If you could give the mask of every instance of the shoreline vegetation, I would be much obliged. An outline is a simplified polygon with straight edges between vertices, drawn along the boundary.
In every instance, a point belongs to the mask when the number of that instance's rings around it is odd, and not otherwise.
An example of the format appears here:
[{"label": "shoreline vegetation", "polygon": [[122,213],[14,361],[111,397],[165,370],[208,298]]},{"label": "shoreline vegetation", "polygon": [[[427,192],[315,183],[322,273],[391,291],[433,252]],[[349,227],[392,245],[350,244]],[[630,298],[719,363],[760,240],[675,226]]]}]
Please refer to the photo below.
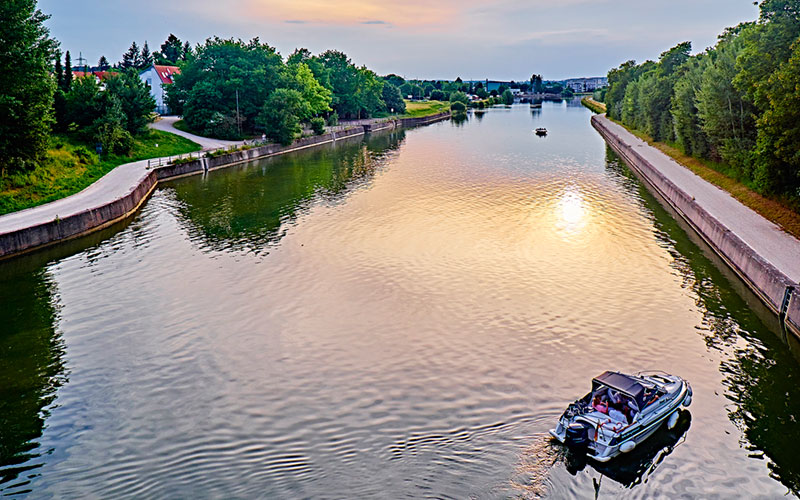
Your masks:
[{"label": "shoreline vegetation", "polygon": [[682,42],[662,53],[657,61],[627,61],[608,73],[608,87],[601,99],[607,105],[607,116],[632,131],[641,132],[677,155],[699,172],[707,168],[718,172],[715,183],[725,185],[737,198],[750,200],[747,204],[774,221],[780,221],[793,234],[797,234],[795,222],[786,221],[778,205],[800,214],[800,108],[797,104],[800,97],[800,3],[781,0],[764,0],[759,3],[759,19],[725,29],[718,37],[716,45],[694,55],[690,41]]}]

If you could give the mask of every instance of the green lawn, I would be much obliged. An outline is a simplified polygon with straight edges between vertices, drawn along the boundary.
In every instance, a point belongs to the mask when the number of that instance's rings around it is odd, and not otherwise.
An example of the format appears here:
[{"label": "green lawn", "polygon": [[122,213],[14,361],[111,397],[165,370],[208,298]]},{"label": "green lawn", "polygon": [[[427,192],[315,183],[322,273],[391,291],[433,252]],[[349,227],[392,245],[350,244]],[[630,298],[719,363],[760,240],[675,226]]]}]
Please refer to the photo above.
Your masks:
[{"label": "green lawn", "polygon": [[0,215],[39,205],[65,197],[80,191],[119,165],[145,159],[183,154],[201,149],[199,145],[185,138],[166,132],[154,130],[150,130],[136,138],[133,150],[129,156],[104,156],[101,161],[91,147],[67,135],[56,135],[51,138],[51,147],[46,161],[32,171],[13,175],[0,179]]},{"label": "green lawn", "polygon": [[190,130],[183,119],[177,121],[173,124],[174,128],[184,132],[190,133],[194,134],[194,132]]},{"label": "green lawn", "polygon": [[410,101],[406,100],[406,113],[399,118],[415,118],[438,114],[442,112],[449,111],[450,104],[449,102],[435,101]]},{"label": "green lawn", "polygon": [[606,108],[605,104],[596,101],[590,97],[583,97],[580,102],[586,107],[596,113],[601,114],[606,112]]}]

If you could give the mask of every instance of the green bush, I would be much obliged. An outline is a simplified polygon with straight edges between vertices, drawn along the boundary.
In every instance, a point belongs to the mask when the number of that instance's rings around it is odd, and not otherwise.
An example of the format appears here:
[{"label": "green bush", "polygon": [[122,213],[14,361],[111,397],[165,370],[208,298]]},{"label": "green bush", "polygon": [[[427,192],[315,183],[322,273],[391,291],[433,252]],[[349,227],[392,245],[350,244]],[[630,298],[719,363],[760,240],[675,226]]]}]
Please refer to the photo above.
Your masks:
[{"label": "green bush", "polygon": [[452,112],[457,113],[463,113],[466,111],[467,107],[464,103],[459,101],[456,101],[451,103],[450,108]]},{"label": "green bush", "polygon": [[334,126],[338,125],[339,120],[339,116],[337,112],[334,111],[328,116],[327,121],[327,126]]},{"label": "green bush", "polygon": [[325,131],[325,120],[320,117],[315,117],[310,120],[310,124],[313,131],[316,135],[322,135]]}]

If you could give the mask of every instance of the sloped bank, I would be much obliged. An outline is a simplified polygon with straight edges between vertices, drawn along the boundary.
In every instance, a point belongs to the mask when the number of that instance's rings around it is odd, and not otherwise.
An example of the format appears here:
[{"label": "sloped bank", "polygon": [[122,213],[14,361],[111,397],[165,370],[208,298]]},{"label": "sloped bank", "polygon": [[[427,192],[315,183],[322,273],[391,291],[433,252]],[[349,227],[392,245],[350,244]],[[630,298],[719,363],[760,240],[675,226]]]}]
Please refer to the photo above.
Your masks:
[{"label": "sloped bank", "polygon": [[[124,165],[106,175],[87,189],[68,198],[25,210],[25,218],[19,217],[20,213],[13,213],[0,217],[0,259],[11,257],[82,236],[107,227],[128,217],[135,213],[157,186],[158,182],[184,176],[197,174],[258,159],[292,152],[366,134],[372,132],[425,125],[448,119],[451,113],[446,112],[425,117],[397,119],[355,127],[347,130],[303,138],[288,146],[270,145],[232,152],[212,157],[204,157],[184,163],[167,165],[151,169],[147,168],[147,161]],[[53,206],[68,199],[72,202],[87,199],[86,205],[77,204],[79,208],[67,208],[62,214],[54,210]],[[108,190],[104,199],[99,202],[89,201],[98,199],[97,191]],[[122,185],[108,180],[115,175],[122,178]]]},{"label": "sloped bank", "polygon": [[691,196],[681,189],[636,149],[653,147],[639,143],[636,148],[610,129],[608,118],[602,115],[596,115],[591,118],[591,123],[603,137],[608,145],[645,181],[646,185],[679,214],[743,281],[778,318],[785,332],[791,332],[800,340],[800,286],[783,271],[770,263],[717,218],[712,215]]}]

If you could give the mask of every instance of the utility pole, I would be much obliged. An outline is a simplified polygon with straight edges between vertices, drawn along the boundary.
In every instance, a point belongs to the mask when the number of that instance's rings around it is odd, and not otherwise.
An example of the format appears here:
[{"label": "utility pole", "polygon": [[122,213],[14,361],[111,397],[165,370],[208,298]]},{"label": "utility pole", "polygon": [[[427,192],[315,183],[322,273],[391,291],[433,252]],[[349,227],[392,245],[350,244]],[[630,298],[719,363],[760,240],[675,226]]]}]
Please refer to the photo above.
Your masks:
[{"label": "utility pole", "polygon": [[236,97],[237,117],[237,128],[240,135],[241,135],[241,127],[239,109],[239,93],[237,88],[236,90]]}]

